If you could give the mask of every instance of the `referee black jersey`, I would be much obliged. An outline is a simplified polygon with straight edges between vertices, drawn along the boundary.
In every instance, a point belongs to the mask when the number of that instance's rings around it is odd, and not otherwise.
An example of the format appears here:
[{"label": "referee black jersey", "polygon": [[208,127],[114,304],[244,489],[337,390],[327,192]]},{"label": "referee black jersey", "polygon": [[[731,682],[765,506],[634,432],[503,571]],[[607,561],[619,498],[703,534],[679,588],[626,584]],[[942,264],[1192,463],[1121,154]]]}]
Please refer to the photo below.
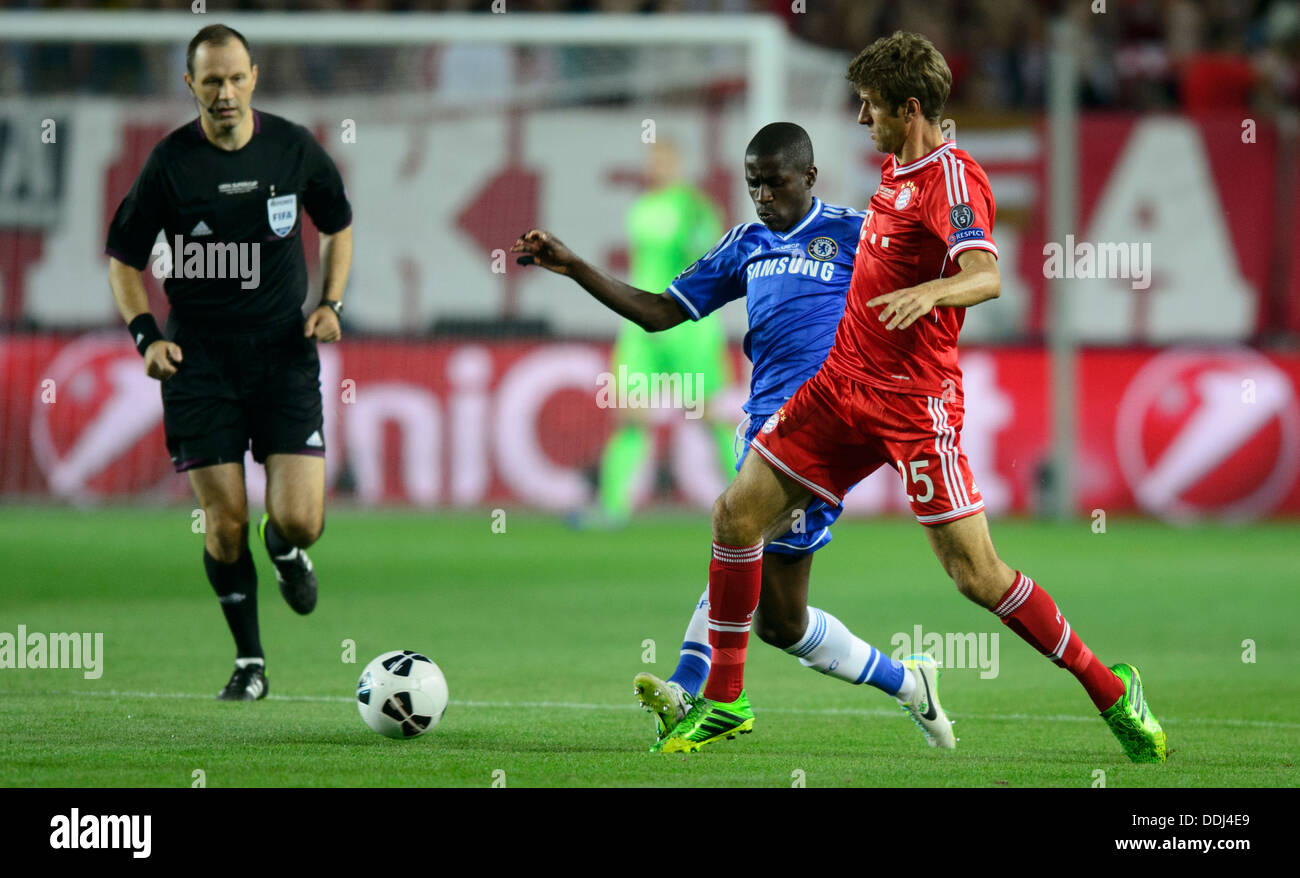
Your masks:
[{"label": "referee black jersey", "polygon": [[141,272],[147,267],[160,229],[173,252],[171,274],[163,281],[174,319],[189,331],[224,335],[277,329],[302,320],[301,308],[307,294],[307,273],[300,233],[304,210],[321,233],[334,234],[351,225],[351,209],[335,163],[306,128],[274,115],[254,110],[254,135],[244,147],[230,152],[208,142],[198,119],[170,133],[153,150],[111,222],[105,252]]}]

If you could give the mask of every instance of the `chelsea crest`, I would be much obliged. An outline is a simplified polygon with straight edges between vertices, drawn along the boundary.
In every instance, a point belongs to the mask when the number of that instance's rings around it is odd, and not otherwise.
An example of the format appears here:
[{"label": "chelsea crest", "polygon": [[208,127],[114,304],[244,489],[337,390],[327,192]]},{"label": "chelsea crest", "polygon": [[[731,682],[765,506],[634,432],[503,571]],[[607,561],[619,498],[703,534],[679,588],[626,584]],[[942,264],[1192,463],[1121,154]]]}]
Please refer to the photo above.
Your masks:
[{"label": "chelsea crest", "polygon": [[816,238],[809,242],[807,250],[810,257],[821,261],[828,261],[833,259],[838,253],[838,246],[832,238],[822,236]]}]

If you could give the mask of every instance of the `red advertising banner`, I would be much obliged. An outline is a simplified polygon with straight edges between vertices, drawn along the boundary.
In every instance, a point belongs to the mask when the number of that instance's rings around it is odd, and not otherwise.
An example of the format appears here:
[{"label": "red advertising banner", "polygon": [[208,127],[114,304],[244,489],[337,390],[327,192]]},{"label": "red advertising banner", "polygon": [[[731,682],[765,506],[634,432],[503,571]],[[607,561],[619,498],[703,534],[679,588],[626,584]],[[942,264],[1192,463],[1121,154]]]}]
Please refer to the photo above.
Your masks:
[{"label": "red advertising banner", "polygon": [[[1046,329],[1048,275],[1059,277],[1045,248],[1062,248],[1073,269],[1078,248],[1108,253],[1117,263],[1076,274],[1070,314],[1074,337],[1096,346],[1162,346],[1188,342],[1255,343],[1300,332],[1300,184],[1294,134],[1267,119],[1241,119],[1238,114],[1083,113],[1078,128],[1078,222],[1068,241],[1050,241],[1047,219],[1053,195],[1048,167],[1053,148],[1044,118],[1026,115],[1019,123],[987,128],[956,119],[956,138],[988,172],[999,210],[996,225],[1004,292],[997,308],[970,312],[964,338],[990,343],[1041,338]],[[339,164],[353,201],[357,237],[349,325],[380,335],[423,331],[449,315],[484,322],[510,316],[545,322],[559,337],[612,337],[616,324],[603,308],[557,307],[556,279],[509,263],[494,271],[491,255],[533,224],[549,226],[589,259],[622,274],[626,268],[625,215],[640,192],[639,165],[629,163],[622,115],[605,109],[535,108],[436,119],[386,103],[365,126],[395,153],[361,162],[351,149],[335,149],[328,134],[357,109],[354,98],[338,97],[283,105],[285,114],[313,128]],[[153,146],[192,111],[186,106],[143,108],[134,102],[96,100],[69,104],[63,163],[89,184],[56,197],[35,186],[10,192],[26,213],[49,213],[60,221],[40,228],[0,224],[0,325],[59,331],[114,325],[119,318],[103,284],[105,235],[110,220]],[[752,133],[745,118],[716,109],[676,117],[693,180],[716,198],[731,224],[755,219],[738,164]],[[819,195],[831,202],[863,206],[878,185],[881,156],[845,116],[806,120],[846,136],[819,139]],[[458,185],[447,189],[435,151],[443,142],[456,151]],[[160,282],[151,269],[143,275],[154,314],[167,313]],[[720,316],[735,337],[743,332],[743,309],[731,308]],[[94,136],[77,136],[77,118],[96,119]],[[316,253],[315,231],[305,224],[305,252]],[[0,162],[17,146],[0,142]]]},{"label": "red advertising banner", "polygon": [[[592,499],[591,475],[616,414],[601,404],[599,376],[609,370],[607,345],[574,342],[407,342],[352,340],[321,348],[329,486],[332,494],[367,505],[404,504],[431,508],[523,506],[556,511],[576,509]],[[1081,355],[1077,393],[1077,474],[1079,511],[1138,512],[1169,518],[1241,518],[1300,513],[1300,354],[1269,355],[1245,348],[1088,351]],[[164,446],[159,392],[123,332],[117,331],[76,336],[22,335],[0,338],[0,496],[47,497],[85,503],[136,495],[166,501],[188,497],[187,479],[173,473]],[[966,413],[962,442],[991,513],[1034,513],[1049,445],[1049,360],[1041,349],[975,349],[962,352]],[[672,477],[672,500],[705,509],[723,485],[705,421],[679,409],[654,410],[660,465]],[[851,515],[906,511],[896,472],[885,468],[864,481],[845,501]],[[738,420],[745,389],[736,386],[713,408]],[[261,468],[249,466],[250,495],[261,501]],[[647,477],[643,493],[651,500],[655,481]]]}]

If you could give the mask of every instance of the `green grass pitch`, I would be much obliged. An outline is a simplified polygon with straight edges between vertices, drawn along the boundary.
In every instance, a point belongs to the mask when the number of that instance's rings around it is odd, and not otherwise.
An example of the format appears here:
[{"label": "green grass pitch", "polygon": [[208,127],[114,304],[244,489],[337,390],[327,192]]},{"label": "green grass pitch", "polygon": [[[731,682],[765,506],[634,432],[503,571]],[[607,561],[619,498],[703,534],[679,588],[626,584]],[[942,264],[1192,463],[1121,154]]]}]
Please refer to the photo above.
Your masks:
[{"label": "green grass pitch", "polygon": [[[1088,527],[1006,520],[991,525],[1001,556],[1051,590],[1074,627],[1103,660],[1135,662],[1170,739],[1166,766],[1130,765],[1073,678],[1032,651],[986,612],[959,597],[931,555],[920,526],[895,519],[842,522],[814,566],[812,600],[888,653],[895,634],[913,631],[999,633],[998,676],[986,680],[973,668],[945,670],[940,693],[961,740],[955,752],[933,752],[889,697],[814,673],[752,638],[746,685],[758,716],[755,733],[687,756],[650,755],[653,720],[635,707],[630,680],[641,669],[670,674],[689,612],[707,577],[708,524],[700,515],[649,515],[622,532],[575,534],[546,516],[509,512],[504,533],[493,533],[490,512],[456,516],[332,509],[326,536],[311,552],[323,585],[316,613],[299,618],[282,602],[263,549],[255,546],[271,696],[265,702],[232,704],[212,700],[230,672],[233,647],[201,568],[201,542],[186,508],[97,510],[0,507],[0,632],[103,632],[103,676],[92,681],[75,669],[0,669],[0,786],[191,786],[200,770],[207,786],[769,786],[1094,786],[1295,786],[1299,746],[1296,523],[1282,522],[1239,528],[1174,528],[1139,520],[1111,520],[1104,535]],[[350,696],[366,661],[396,647],[429,653],[446,673],[453,701],[438,731],[410,741],[385,740],[363,726]],[[355,663],[344,662],[344,640],[355,641]]]}]

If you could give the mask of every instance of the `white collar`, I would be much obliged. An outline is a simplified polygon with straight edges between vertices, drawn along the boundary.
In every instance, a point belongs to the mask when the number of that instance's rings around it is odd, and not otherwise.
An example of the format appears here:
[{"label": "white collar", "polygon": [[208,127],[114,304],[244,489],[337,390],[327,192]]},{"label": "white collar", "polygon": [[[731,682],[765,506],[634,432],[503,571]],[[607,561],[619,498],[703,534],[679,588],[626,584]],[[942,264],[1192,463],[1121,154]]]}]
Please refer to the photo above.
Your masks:
[{"label": "white collar", "polygon": [[926,164],[934,160],[944,151],[955,146],[955,141],[945,141],[942,145],[936,148],[925,156],[907,165],[901,166],[897,165],[897,155],[891,154],[895,163],[892,175],[896,177],[910,174],[917,170]]}]

